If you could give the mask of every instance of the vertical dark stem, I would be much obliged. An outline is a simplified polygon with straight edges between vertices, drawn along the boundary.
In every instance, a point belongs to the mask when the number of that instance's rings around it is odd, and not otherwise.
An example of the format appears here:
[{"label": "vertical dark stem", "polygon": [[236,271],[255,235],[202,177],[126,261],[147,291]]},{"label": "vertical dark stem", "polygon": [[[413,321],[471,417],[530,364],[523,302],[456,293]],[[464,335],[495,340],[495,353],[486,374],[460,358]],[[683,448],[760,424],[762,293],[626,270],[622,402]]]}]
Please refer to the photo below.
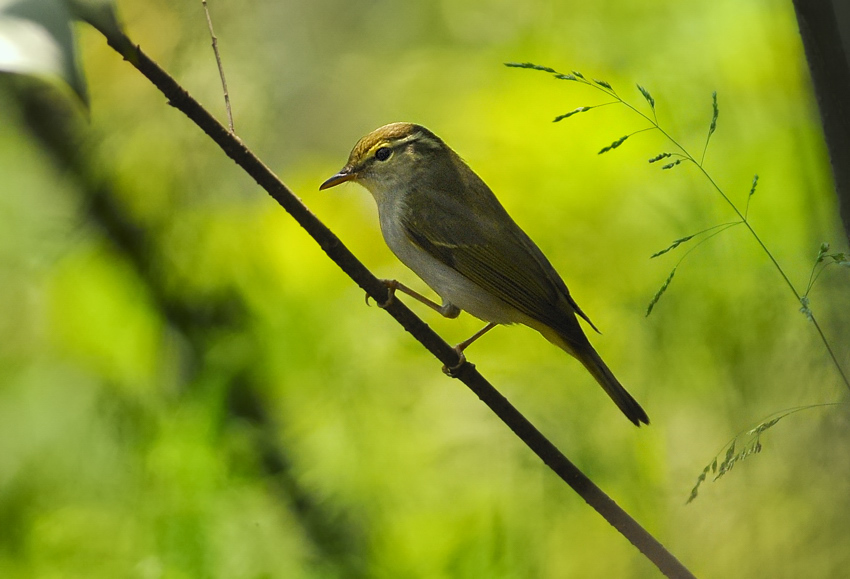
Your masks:
[{"label": "vertical dark stem", "polygon": [[[840,212],[846,235],[850,238],[850,68],[847,51],[842,42],[836,11],[839,3],[847,0],[837,0],[834,7],[830,0],[793,0],[802,39],[813,82],[831,163]],[[850,29],[846,35],[850,43]]]}]

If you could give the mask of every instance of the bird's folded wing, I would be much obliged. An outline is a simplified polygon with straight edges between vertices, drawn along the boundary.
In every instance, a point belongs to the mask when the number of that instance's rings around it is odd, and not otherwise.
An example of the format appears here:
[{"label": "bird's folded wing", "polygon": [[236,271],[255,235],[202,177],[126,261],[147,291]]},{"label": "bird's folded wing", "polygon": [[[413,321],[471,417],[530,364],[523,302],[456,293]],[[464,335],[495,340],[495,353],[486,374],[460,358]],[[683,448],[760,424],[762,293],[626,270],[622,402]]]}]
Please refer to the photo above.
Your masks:
[{"label": "bird's folded wing", "polygon": [[587,319],[572,299],[563,282],[537,247],[505,213],[507,219],[489,220],[480,215],[463,220],[433,219],[426,215],[408,215],[403,218],[404,231],[412,242],[431,255],[525,315],[556,328],[563,324],[565,312],[563,307],[564,297],[573,311]]}]

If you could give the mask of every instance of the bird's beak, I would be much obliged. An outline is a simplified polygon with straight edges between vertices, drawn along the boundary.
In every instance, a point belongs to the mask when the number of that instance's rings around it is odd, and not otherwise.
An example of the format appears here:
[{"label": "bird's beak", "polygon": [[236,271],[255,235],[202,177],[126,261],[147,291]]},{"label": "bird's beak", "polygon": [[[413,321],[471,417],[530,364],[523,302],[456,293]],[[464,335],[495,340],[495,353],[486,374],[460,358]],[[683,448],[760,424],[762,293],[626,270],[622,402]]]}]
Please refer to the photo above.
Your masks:
[{"label": "bird's beak", "polygon": [[328,179],[320,185],[319,190],[324,190],[354,179],[356,175],[352,168],[348,166],[342,168],[339,172]]}]

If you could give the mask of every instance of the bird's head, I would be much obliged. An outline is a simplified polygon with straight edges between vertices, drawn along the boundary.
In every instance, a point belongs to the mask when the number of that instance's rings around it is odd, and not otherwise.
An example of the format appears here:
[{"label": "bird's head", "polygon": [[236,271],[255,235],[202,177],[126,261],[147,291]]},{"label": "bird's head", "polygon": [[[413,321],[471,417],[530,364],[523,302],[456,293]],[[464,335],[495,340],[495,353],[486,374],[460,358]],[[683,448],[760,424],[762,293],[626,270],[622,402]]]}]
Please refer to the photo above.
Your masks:
[{"label": "bird's head", "polygon": [[345,166],[321,185],[320,190],[328,189],[347,181],[353,181],[365,186],[378,200],[394,191],[407,190],[410,186],[422,173],[450,159],[451,152],[444,142],[427,129],[419,125],[405,122],[397,122],[380,127],[360,139],[354,147]]}]

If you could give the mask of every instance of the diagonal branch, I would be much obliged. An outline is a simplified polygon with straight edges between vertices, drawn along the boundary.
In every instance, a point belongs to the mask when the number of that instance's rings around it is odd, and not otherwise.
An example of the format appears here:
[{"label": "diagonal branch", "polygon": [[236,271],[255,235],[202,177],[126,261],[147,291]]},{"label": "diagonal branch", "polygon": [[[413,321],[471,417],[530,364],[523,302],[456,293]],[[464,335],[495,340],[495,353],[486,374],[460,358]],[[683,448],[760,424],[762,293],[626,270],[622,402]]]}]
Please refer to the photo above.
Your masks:
[{"label": "diagonal branch", "polygon": [[[370,296],[379,303],[385,303],[389,297],[387,287],[367,269],[335,235],[257,157],[198,103],[171,77],[127,38],[124,34],[101,30],[107,38],[108,43],[157,87],[168,99],[170,104],[182,112],[194,122],[285,209],[313,238],[330,258]],[[469,387],[526,445],[592,507],[633,544],[668,577],[677,579],[694,577],[676,558],[574,465],[467,361],[456,373],[456,377]],[[393,300],[385,309],[394,318],[418,341],[446,366],[453,367],[460,362],[457,352],[399,300]]]}]

